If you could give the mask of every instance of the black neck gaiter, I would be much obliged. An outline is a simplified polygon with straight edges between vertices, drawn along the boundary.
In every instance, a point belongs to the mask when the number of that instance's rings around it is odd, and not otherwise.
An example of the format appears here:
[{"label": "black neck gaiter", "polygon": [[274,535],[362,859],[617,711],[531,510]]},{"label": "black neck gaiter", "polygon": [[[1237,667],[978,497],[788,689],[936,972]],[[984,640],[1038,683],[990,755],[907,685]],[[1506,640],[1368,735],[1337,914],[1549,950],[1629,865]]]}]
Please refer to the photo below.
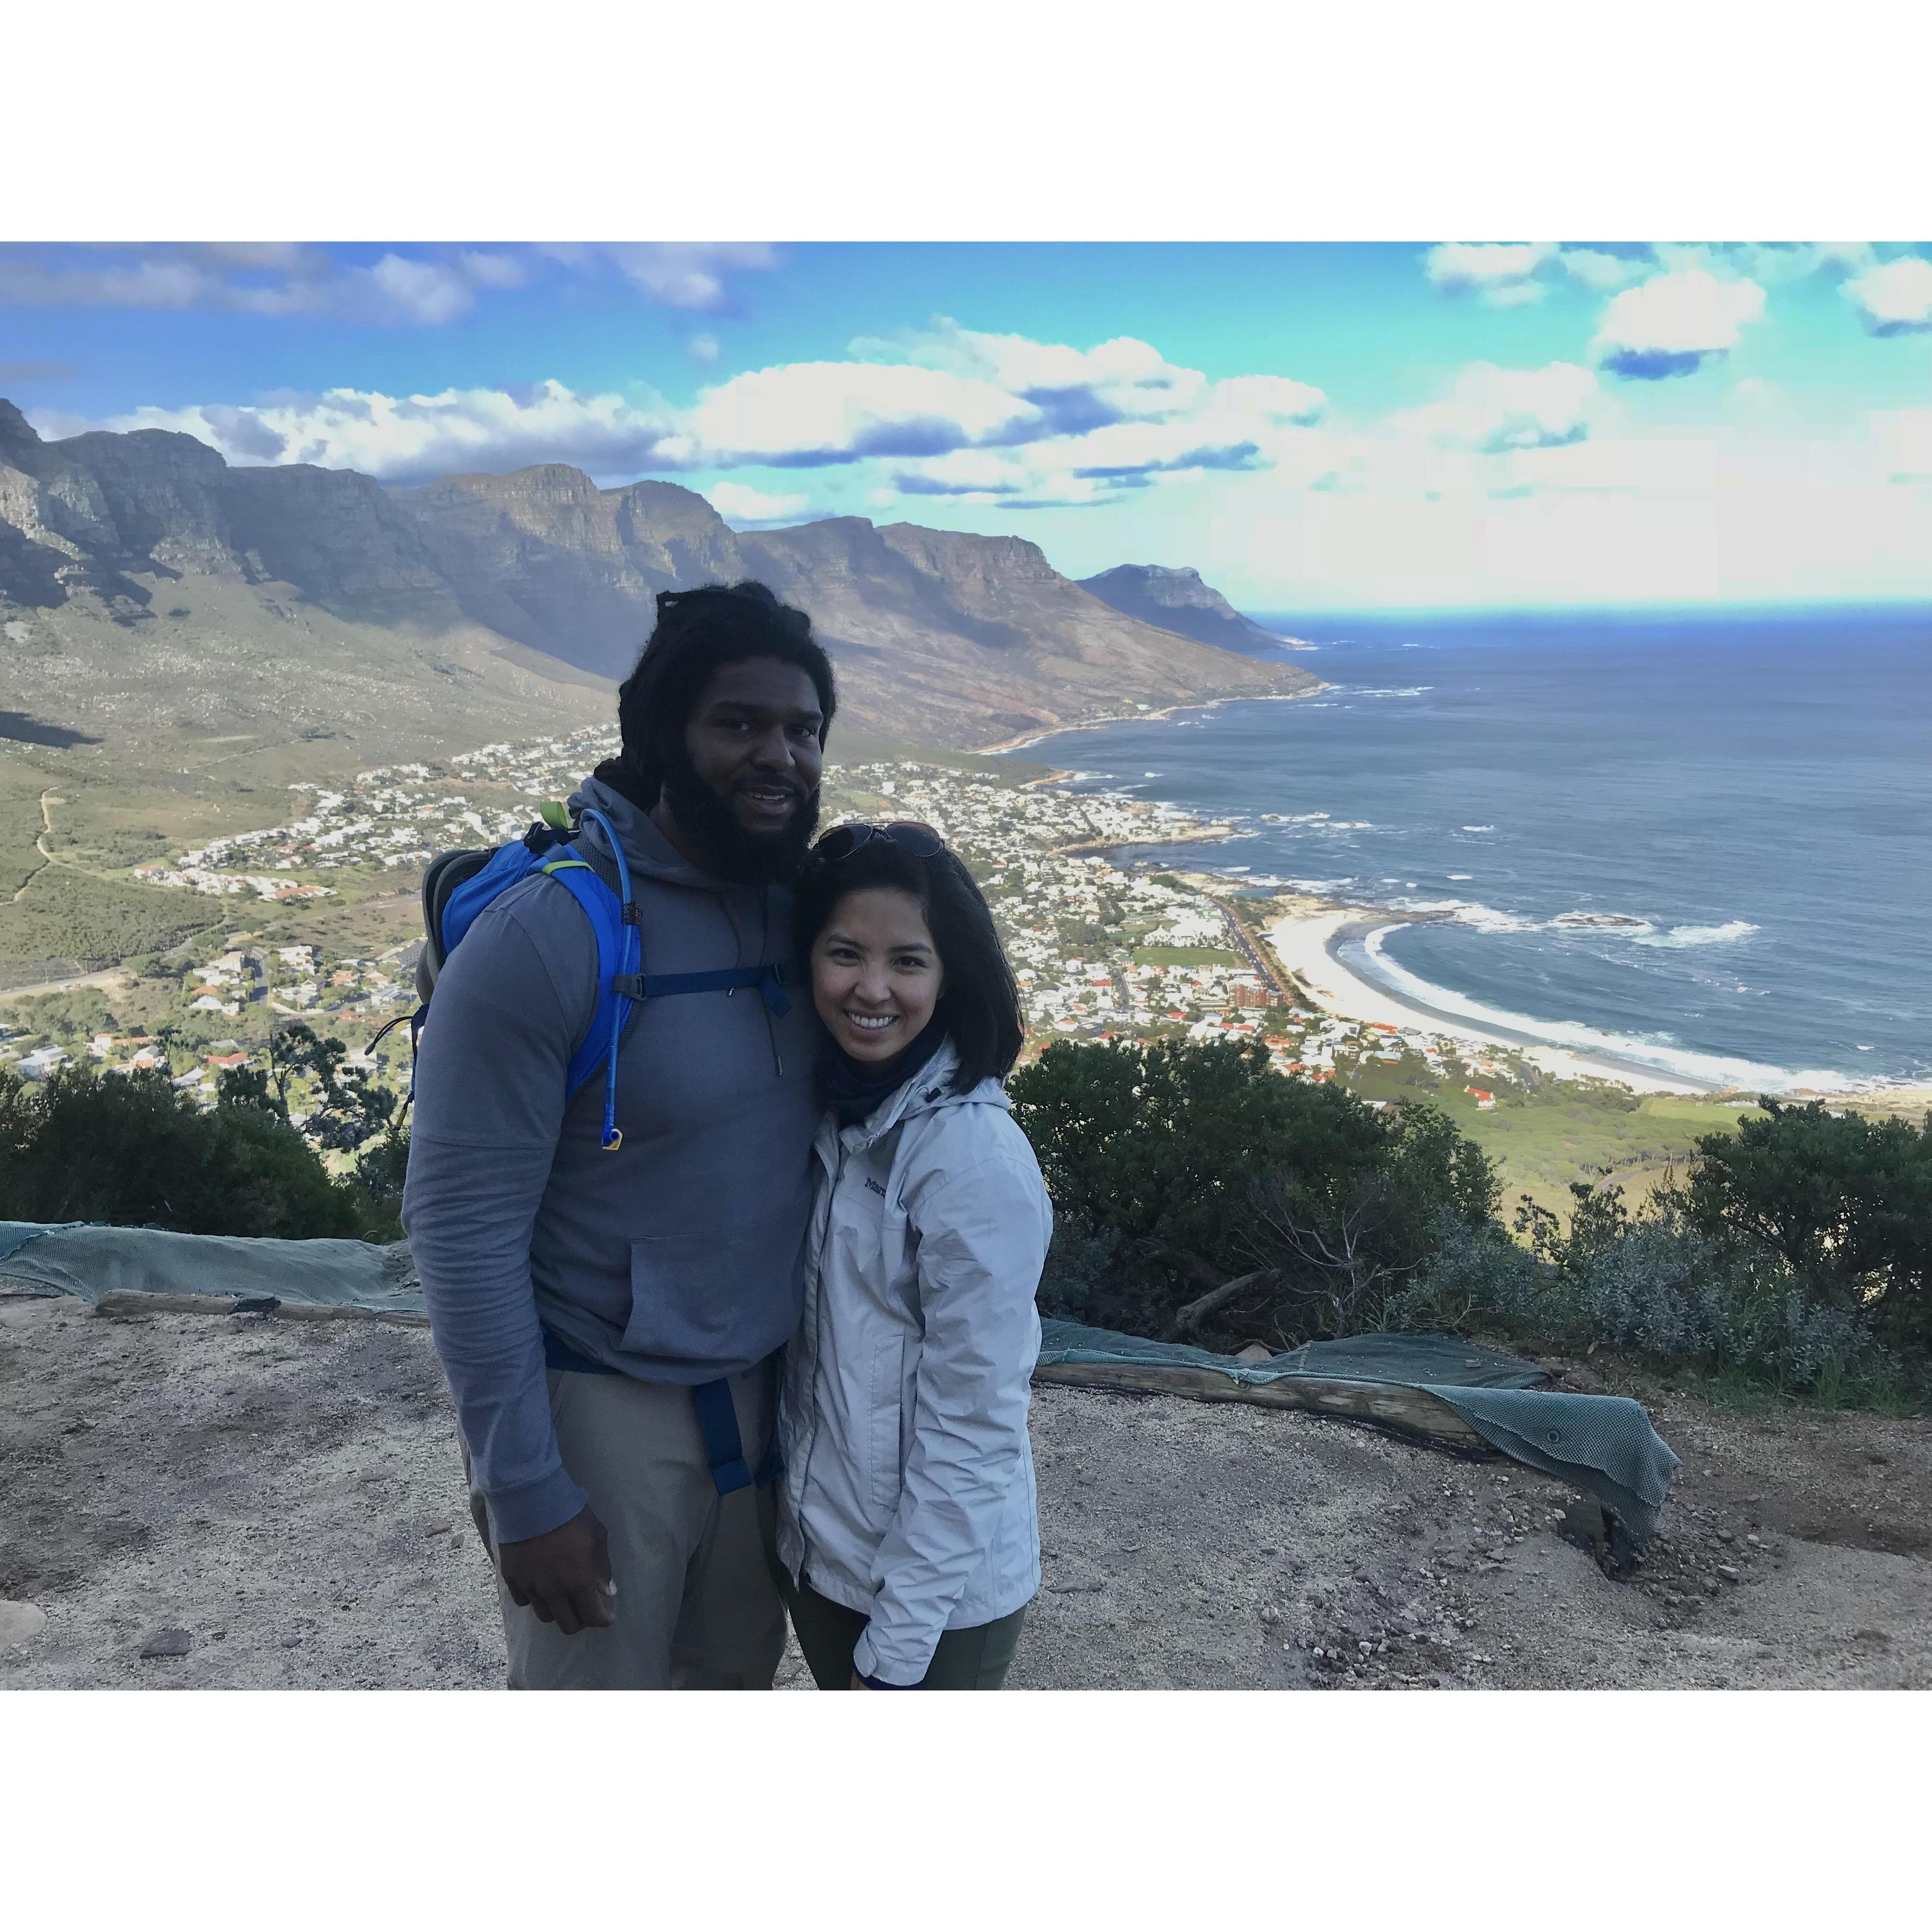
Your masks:
[{"label": "black neck gaiter", "polygon": [[874,1064],[855,1060],[827,1037],[818,1066],[820,1095],[826,1104],[836,1108],[840,1127],[852,1126],[868,1118],[878,1106],[926,1066],[944,1043],[946,1032],[934,1016],[913,1042],[889,1061]]}]

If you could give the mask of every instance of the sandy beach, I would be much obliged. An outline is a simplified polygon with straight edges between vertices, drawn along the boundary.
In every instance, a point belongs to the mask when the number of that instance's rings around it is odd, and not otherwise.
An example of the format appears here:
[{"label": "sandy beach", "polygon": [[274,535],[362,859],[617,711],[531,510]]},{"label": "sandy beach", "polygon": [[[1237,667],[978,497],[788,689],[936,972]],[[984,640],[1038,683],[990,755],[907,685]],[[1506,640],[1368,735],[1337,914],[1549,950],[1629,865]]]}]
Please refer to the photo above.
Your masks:
[{"label": "sandy beach", "polygon": [[1532,1064],[1560,1078],[1611,1080],[1640,1092],[1695,1094],[1722,1090],[1677,1078],[1612,1054],[1590,1054],[1538,1042],[1532,1035],[1500,1027],[1486,1027],[1408,999],[1362,978],[1336,956],[1335,947],[1351,936],[1363,936],[1402,922],[1386,917],[1365,916],[1360,909],[1323,908],[1288,914],[1266,930],[1265,938],[1281,964],[1300,979],[1318,1005],[1338,1018],[1413,1030],[1419,1027],[1458,1042],[1520,1051]]},{"label": "sandy beach", "polygon": [[[1306,688],[1292,692],[1262,692],[1238,693],[1219,698],[1190,700],[1162,707],[1142,709],[1087,719],[1072,724],[1057,724],[979,748],[974,755],[985,757],[1016,754],[1052,739],[1124,723],[1144,723],[1168,719],[1184,712],[1206,712],[1226,704],[1252,702],[1294,702],[1318,694],[1330,687],[1318,681]],[[1054,775],[1058,778],[1072,776],[1071,771]],[[1036,782],[1054,782],[1052,778]]]},{"label": "sandy beach", "polygon": [[[1612,1052],[1580,1051],[1540,1040],[1528,1032],[1479,1022],[1428,1005],[1369,980],[1339,955],[1407,922],[1400,916],[1311,902],[1307,909],[1292,911],[1264,930],[1264,938],[1281,964],[1301,980],[1318,1006],[1338,1018],[1428,1031],[1450,1040],[1520,1052],[1532,1064],[1559,1078],[1610,1080],[1638,1092],[1709,1096],[1755,1091],[1674,1076]],[[1862,1088],[1849,1084],[1838,1088],[1792,1088],[1784,1097],[1798,1104],[1815,1099],[1841,1103],[1862,1114],[1917,1119],[1932,1109],[1932,1087],[1886,1085]]]}]

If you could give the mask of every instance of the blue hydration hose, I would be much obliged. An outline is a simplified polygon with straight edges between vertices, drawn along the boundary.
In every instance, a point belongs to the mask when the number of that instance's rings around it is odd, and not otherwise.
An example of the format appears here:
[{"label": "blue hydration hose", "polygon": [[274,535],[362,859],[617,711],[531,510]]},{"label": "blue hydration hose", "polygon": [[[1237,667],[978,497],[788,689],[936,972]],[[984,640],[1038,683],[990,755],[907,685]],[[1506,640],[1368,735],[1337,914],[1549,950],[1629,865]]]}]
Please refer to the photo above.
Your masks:
[{"label": "blue hydration hose", "polygon": [[[640,967],[640,934],[638,910],[633,896],[630,872],[621,840],[608,818],[596,808],[584,807],[580,817],[594,821],[603,831],[613,854],[619,878],[622,926],[619,976],[634,978]],[[629,1003],[626,998],[614,1023],[606,1070],[604,1102],[601,1144],[603,1150],[616,1151],[621,1147],[622,1136],[616,1123],[619,1052]]]}]

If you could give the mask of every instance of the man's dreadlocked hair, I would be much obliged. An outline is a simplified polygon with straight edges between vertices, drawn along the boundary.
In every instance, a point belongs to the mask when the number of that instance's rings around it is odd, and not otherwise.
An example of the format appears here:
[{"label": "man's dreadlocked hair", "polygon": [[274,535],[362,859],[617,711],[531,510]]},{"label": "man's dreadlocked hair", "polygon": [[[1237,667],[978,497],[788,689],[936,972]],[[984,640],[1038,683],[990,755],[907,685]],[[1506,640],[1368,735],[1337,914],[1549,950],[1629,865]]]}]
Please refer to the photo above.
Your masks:
[{"label": "man's dreadlocked hair", "polygon": [[836,707],[833,672],[827,654],[812,636],[807,614],[781,602],[764,584],[748,580],[729,586],[718,584],[657,594],[656,626],[633,671],[619,688],[618,719],[622,744],[619,756],[601,764],[594,774],[646,812],[656,806],[664,784],[672,745],[680,738],[700,692],[720,666],[756,658],[772,658],[804,670],[814,686],[822,712],[821,745]]}]

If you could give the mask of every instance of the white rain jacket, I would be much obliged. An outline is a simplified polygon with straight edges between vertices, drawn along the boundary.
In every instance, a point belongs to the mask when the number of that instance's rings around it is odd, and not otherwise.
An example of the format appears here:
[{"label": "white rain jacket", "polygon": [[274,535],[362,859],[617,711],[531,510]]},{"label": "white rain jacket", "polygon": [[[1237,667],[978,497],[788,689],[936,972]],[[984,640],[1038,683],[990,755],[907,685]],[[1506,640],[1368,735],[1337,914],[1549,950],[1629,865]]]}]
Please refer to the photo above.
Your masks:
[{"label": "white rain jacket", "polygon": [[1034,1299],[1051,1234],[1052,1210],[1034,1156],[995,1079],[956,1096],[949,1088],[958,1060],[950,1042],[865,1121],[842,1130],[829,1112],[817,1136],[818,1195],[808,1240],[802,1324],[788,1348],[779,1418],[784,1466],[778,1529],[778,1555],[792,1578],[872,1619],[854,1652],[859,1672],[898,1686],[918,1683],[944,1630],[984,1624],[1019,1609],[1037,1592],[1040,1575],[1035,1487],[1026,1418],[1041,1333]]}]

